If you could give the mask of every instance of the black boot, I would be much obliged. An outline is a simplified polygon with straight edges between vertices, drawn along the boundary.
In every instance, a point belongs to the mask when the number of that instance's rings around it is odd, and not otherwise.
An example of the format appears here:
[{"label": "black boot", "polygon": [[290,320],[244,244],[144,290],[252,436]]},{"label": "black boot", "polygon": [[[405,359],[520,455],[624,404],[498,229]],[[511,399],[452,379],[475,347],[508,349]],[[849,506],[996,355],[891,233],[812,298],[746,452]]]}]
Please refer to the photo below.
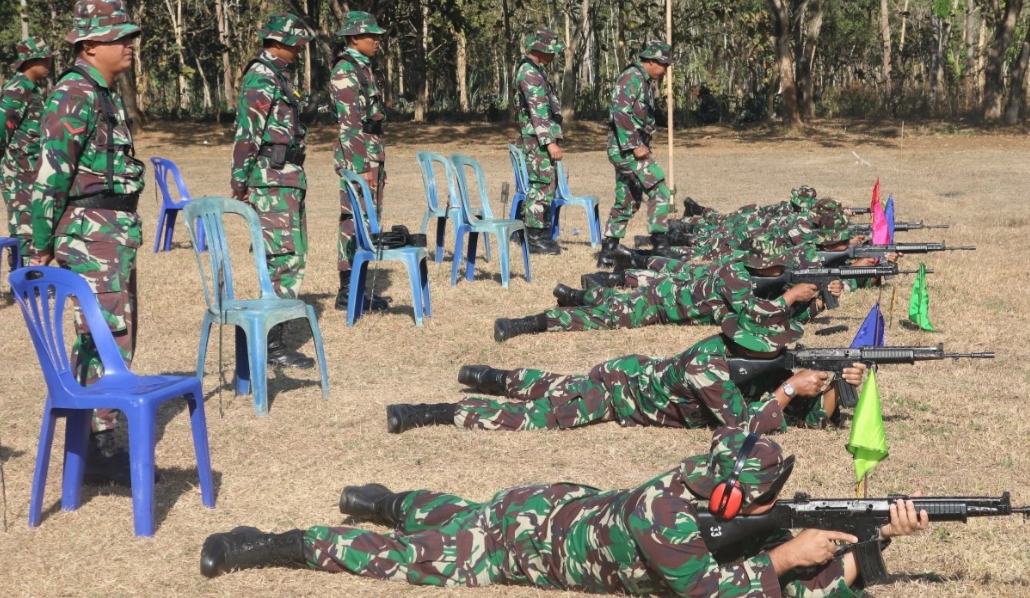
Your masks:
[{"label": "black boot", "polygon": [[287,349],[283,338],[285,325],[281,323],[271,329],[268,334],[267,357],[267,364],[274,367],[294,368],[299,369],[309,369],[315,366],[315,360],[299,352]]},{"label": "black boot", "polygon": [[625,286],[625,277],[622,271],[609,272],[603,271],[581,275],[581,285],[584,289],[588,289],[596,287],[607,288],[615,288]]},{"label": "black boot", "polygon": [[444,403],[440,404],[420,404],[416,405],[398,404],[387,406],[387,416],[388,432],[398,434],[413,428],[434,425],[454,425],[454,419],[455,405],[451,403]]},{"label": "black boot", "polygon": [[611,254],[614,272],[621,273],[628,269],[647,269],[648,263],[648,259],[653,256],[651,251],[632,250],[626,247],[620,246],[615,249]]},{"label": "black boot", "polygon": [[572,288],[566,285],[560,283],[553,289],[553,294],[557,300],[557,305],[561,307],[575,307],[585,305],[585,299],[586,291]]},{"label": "black boot", "polygon": [[651,239],[653,248],[652,250],[655,255],[666,257],[675,257],[676,253],[670,246],[670,240],[667,233],[651,233]]},{"label": "black boot", "polygon": [[713,210],[700,205],[688,196],[684,201],[684,212],[686,216],[699,216]]},{"label": "black boot", "polygon": [[383,485],[372,483],[361,486],[347,486],[343,488],[340,498],[339,507],[341,513],[347,515],[369,521],[378,525],[395,529],[399,529],[404,520],[404,515],[400,509],[404,498],[411,492],[393,493]]},{"label": "black boot", "polygon": [[612,237],[605,237],[602,241],[602,247],[599,253],[597,261],[597,267],[602,268],[609,268],[613,266],[612,257],[612,252],[620,245],[620,239]]},{"label": "black boot", "polygon": [[238,527],[229,532],[210,535],[204,542],[201,553],[200,565],[201,573],[206,577],[211,578],[237,570],[273,566],[301,568],[306,566],[303,544],[304,530],[294,529],[281,534],[266,534],[255,528],[249,527]]},{"label": "black boot", "polygon": [[84,483],[91,485],[98,485],[113,484],[127,487],[131,487],[130,460],[128,451],[124,448],[117,445],[113,430],[90,434],[84,477]]},{"label": "black boot", "polygon": [[[335,304],[335,309],[341,311],[347,311],[350,287],[350,280],[351,270],[339,271],[340,282],[340,286]],[[381,311],[389,309],[390,304],[392,297],[377,296],[366,292],[364,296],[364,310],[369,311]]]},{"label": "black boot", "polygon": [[493,395],[506,395],[507,370],[496,369],[485,365],[464,365],[459,369],[458,382],[476,390]]},{"label": "black boot", "polygon": [[527,228],[526,230],[529,253],[533,254],[556,255],[561,253],[560,247],[550,239],[550,229],[545,229]]},{"label": "black boot", "polygon": [[501,342],[522,334],[532,334],[546,331],[547,327],[547,319],[545,314],[540,314],[514,319],[500,318],[495,320],[494,337],[496,342]]}]

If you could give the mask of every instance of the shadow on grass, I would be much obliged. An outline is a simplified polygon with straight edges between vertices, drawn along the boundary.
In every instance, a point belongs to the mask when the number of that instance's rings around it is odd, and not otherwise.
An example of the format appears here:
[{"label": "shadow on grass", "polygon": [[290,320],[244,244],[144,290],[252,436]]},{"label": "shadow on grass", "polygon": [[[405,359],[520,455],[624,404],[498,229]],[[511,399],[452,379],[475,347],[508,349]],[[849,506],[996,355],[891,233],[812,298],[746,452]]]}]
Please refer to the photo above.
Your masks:
[{"label": "shadow on grass", "polygon": [[14,450],[10,448],[0,446],[0,463],[5,463],[13,459],[19,458],[25,454],[25,451],[21,450]]}]

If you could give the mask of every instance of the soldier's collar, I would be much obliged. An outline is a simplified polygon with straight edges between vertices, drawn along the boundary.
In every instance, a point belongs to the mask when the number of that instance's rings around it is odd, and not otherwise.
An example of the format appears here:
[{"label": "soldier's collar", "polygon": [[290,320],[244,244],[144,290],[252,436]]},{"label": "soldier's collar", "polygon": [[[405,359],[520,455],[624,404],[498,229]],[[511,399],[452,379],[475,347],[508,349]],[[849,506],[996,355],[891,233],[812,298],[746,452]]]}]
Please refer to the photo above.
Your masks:
[{"label": "soldier's collar", "polygon": [[351,56],[362,65],[369,66],[371,63],[371,59],[360,52],[351,47],[347,47],[344,51]]},{"label": "soldier's collar", "polygon": [[95,82],[98,86],[106,89],[109,87],[107,81],[95,67],[87,61],[81,58],[76,58],[75,65],[83,69]]},{"label": "soldier's collar", "polygon": [[276,67],[279,71],[285,71],[289,67],[289,63],[282,59],[276,56],[271,53],[267,50],[262,50],[262,58]]}]

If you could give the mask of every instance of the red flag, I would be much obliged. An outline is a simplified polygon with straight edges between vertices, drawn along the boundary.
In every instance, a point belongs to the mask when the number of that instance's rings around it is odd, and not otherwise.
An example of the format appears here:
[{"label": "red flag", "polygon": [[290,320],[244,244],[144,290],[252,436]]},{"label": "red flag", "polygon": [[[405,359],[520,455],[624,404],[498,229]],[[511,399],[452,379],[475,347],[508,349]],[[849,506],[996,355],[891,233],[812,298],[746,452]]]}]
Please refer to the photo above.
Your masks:
[{"label": "red flag", "polygon": [[872,194],[872,200],[870,206],[871,212],[875,212],[875,207],[880,204],[880,181],[878,177],[875,182]]}]

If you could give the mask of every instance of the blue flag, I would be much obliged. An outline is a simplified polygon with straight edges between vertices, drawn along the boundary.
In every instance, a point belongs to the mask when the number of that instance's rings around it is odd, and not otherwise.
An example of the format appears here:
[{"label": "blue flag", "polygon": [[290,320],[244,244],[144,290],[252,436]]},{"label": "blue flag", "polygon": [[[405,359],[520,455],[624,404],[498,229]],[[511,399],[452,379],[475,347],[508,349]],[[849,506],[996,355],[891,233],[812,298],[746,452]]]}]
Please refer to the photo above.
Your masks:
[{"label": "blue flag", "polygon": [[893,195],[889,195],[884,211],[888,232],[888,244],[893,244],[895,237],[895,216]]},{"label": "blue flag", "polygon": [[877,347],[885,345],[885,322],[877,301],[874,305],[860,327],[850,347],[855,347],[872,346]]}]

